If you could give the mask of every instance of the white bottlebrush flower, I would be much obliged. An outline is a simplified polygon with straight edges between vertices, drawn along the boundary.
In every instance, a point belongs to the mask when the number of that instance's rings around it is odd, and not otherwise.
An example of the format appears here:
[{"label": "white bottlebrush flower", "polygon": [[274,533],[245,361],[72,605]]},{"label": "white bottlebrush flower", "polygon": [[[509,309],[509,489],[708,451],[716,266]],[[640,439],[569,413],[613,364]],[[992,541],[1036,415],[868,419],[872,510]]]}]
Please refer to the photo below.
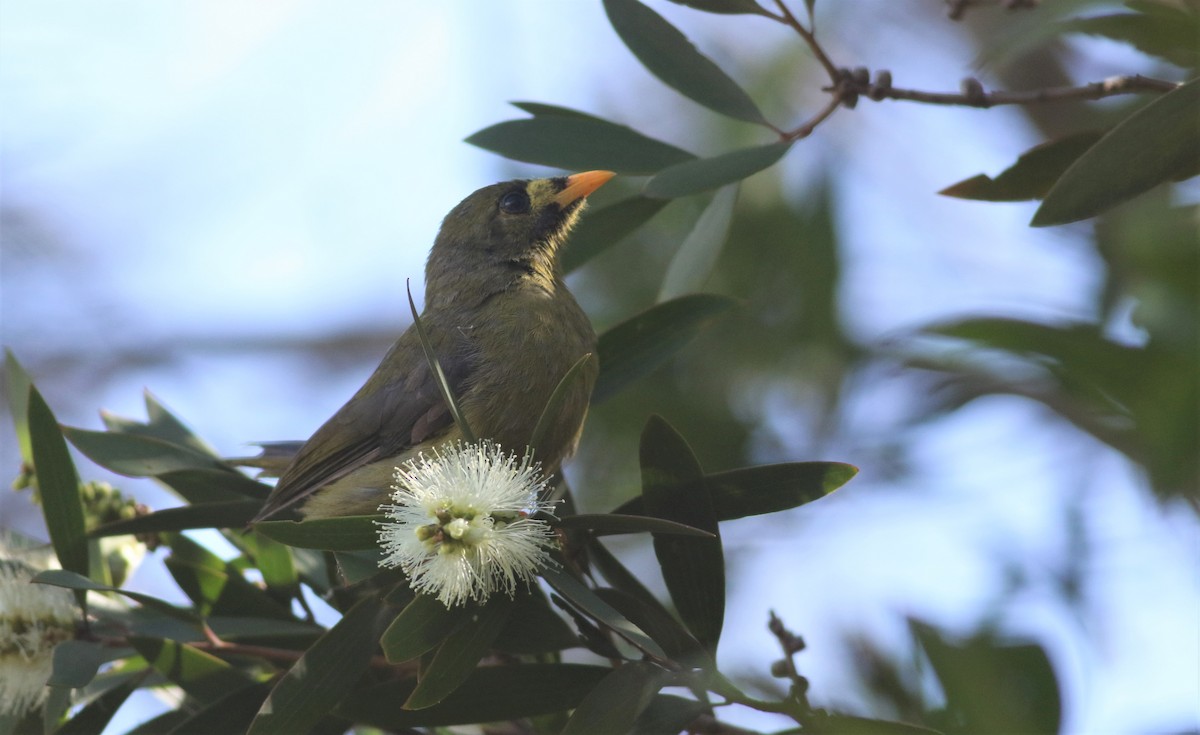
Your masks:
[{"label": "white bottlebrush flower", "polygon": [[0,544],[0,714],[18,717],[39,706],[45,698],[47,682],[52,672],[53,650],[58,643],[73,637],[77,612],[74,596],[69,590],[29,582],[38,570],[23,561],[12,557],[8,551]]},{"label": "white bottlebrush flower", "polygon": [[527,584],[546,563],[555,536],[547,523],[528,517],[552,506],[537,499],[547,484],[527,454],[520,462],[515,455],[506,455],[500,446],[487,441],[476,444],[449,444],[433,452],[432,458],[423,454],[396,469],[391,504],[380,507],[393,522],[382,523],[379,538],[386,555],[380,565],[403,568],[414,590],[435,596],[449,608],[469,601],[484,602],[495,590],[514,596],[519,581]]}]

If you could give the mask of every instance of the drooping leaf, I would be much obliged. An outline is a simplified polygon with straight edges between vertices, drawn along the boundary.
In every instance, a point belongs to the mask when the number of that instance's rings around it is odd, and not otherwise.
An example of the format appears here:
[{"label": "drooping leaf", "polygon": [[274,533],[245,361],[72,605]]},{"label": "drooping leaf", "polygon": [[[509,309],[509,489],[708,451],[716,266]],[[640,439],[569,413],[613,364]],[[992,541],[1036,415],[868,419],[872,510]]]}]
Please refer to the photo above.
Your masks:
[{"label": "drooping leaf", "polygon": [[1200,172],[1200,138],[1195,120],[1200,119],[1200,79],[1194,79],[1154,100],[1117,125],[1071,165],[1047,194],[1031,222],[1031,226],[1047,226],[1069,223],[1097,215],[1126,200],[1165,182],[1191,177]]},{"label": "drooping leaf", "polygon": [[667,680],[665,670],[646,662],[629,662],[613,670],[591,690],[575,710],[562,731],[562,735],[605,735],[630,732],[636,719]]},{"label": "drooping leaf", "polygon": [[660,660],[666,660],[666,654],[660,646],[644,632],[597,596],[592,590],[566,572],[551,566],[543,570],[542,575],[548,584],[579,612],[592,619],[644,652]]},{"label": "drooping leaf", "polygon": [[411,285],[406,282],[406,290],[414,326],[430,369],[447,408],[465,442],[473,444],[476,440],[476,436],[468,424],[453,390],[446,377],[432,343],[417,310],[411,292]]},{"label": "drooping leaf", "polygon": [[655,198],[676,198],[707,191],[742,181],[750,176],[775,164],[789,151],[793,141],[783,141],[735,150],[712,157],[689,160],[662,170],[649,180],[643,189],[644,196]]},{"label": "drooping leaf", "polygon": [[602,599],[658,642],[671,658],[692,667],[710,667],[714,664],[699,642],[680,622],[660,605],[649,603],[634,594],[612,588],[596,588],[595,593]]},{"label": "drooping leaf", "polygon": [[[33,459],[45,522],[57,557],[63,569],[87,576],[89,572],[89,554],[82,503],[79,492],[79,480],[60,427],[51,410],[35,387],[31,385],[28,394],[28,425]],[[82,607],[87,597],[80,592],[77,596]]]},{"label": "drooping leaf", "polygon": [[28,402],[32,381],[9,348],[5,348],[5,370],[7,378],[7,394],[21,460],[31,468],[33,463],[28,424]]},{"label": "drooping leaf", "polygon": [[645,67],[667,85],[705,107],[733,118],[763,125],[768,124],[758,107],[745,91],[717,65],[704,55],[677,29],[656,12],[636,0],[604,0],[604,6],[611,24],[624,43]]},{"label": "drooping leaf", "polygon": [[707,12],[719,14],[756,14],[770,17],[774,17],[754,0],[670,0],[673,2]]},{"label": "drooping leaf", "polygon": [[189,611],[177,607],[161,599],[142,593],[112,587],[96,583],[86,577],[67,570],[47,570],[38,573],[32,581],[38,583],[51,585],[81,591],[91,590],[118,593],[176,619],[192,623],[199,622],[197,617]]},{"label": "drooping leaf", "polygon": [[597,371],[597,357],[592,353],[588,353],[580,357],[576,362],[562,377],[546,403],[531,436],[529,447],[533,448],[535,459],[537,455],[537,449],[541,446],[547,432],[552,429],[561,415],[563,406],[576,382],[583,380],[588,373],[595,375]]},{"label": "drooping leaf", "polygon": [[515,160],[576,171],[603,169],[626,175],[645,175],[692,158],[691,153],[612,122],[565,115],[545,115],[527,119],[504,121],[479,131],[467,138],[465,142]]},{"label": "drooping leaf", "polygon": [[657,299],[660,303],[700,290],[708,279],[727,240],[738,191],[736,184],[720,189],[702,213],[672,259],[662,283]]},{"label": "drooping leaf", "polygon": [[[858,470],[851,465],[833,462],[795,462],[743,468],[705,476],[705,482],[712,500],[713,512],[720,522],[754,515],[762,515],[789,509],[821,498],[845,484],[857,474]],[[614,513],[642,514],[646,512],[643,500],[639,496],[614,509]]]},{"label": "drooping leaf", "polygon": [[419,710],[438,704],[464,683],[476,668],[480,660],[492,646],[493,642],[504,628],[514,608],[513,600],[503,595],[495,595],[485,604],[472,608],[468,619],[444,640],[424,670],[417,686],[404,704],[404,709]]},{"label": "drooping leaf", "polygon": [[668,204],[668,200],[634,196],[595,211],[586,210],[570,236],[567,247],[562,253],[561,264],[564,273],[570,273],[617,243],[644,224]]},{"label": "drooping leaf", "polygon": [[217,502],[166,509],[145,515],[101,525],[88,533],[89,537],[94,538],[160,532],[169,532],[205,528],[243,528],[262,506],[258,501],[237,500],[238,501]]},{"label": "drooping leaf", "polygon": [[412,660],[436,648],[472,614],[472,608],[461,606],[449,609],[434,596],[418,594],[405,607],[384,632],[380,640],[384,654],[390,663],[399,663]]},{"label": "drooping leaf", "polygon": [[587,529],[597,536],[637,533],[651,533],[674,534],[707,538],[716,538],[710,532],[670,520],[643,515],[612,514],[580,514],[564,517],[552,523],[555,527],[570,529]]},{"label": "drooping leaf", "polygon": [[379,522],[386,518],[381,514],[372,515],[323,518],[300,521],[265,521],[255,524],[254,529],[270,538],[290,546],[333,551],[357,551],[378,549]]},{"label": "drooping leaf", "polygon": [[197,451],[156,437],[133,433],[101,432],[64,426],[63,432],[75,447],[95,463],[118,474],[134,477],[151,477],[174,471],[204,469],[234,473],[217,459]]},{"label": "drooping leaf", "polygon": [[179,686],[190,695],[202,701],[210,702],[253,684],[253,680],[243,672],[218,658],[195,647],[175,641],[134,636],[129,639],[130,644],[162,675]]},{"label": "drooping leaf", "polygon": [[611,670],[605,667],[574,664],[522,664],[481,668],[473,670],[457,691],[447,696],[441,703],[416,711],[401,709],[394,704],[411,696],[413,685],[411,680],[393,680],[353,692],[334,710],[351,720],[391,731],[398,731],[420,726],[435,727],[506,721],[566,711],[575,707]]},{"label": "drooping leaf", "polygon": [[694,294],[659,304],[609,329],[599,338],[598,351],[601,369],[593,394],[593,402],[600,402],[613,395],[626,385],[656,369],[682,348],[700,331],[737,303],[731,298],[709,294]]},{"label": "drooping leaf", "polygon": [[1144,53],[1161,58],[1182,67],[1196,67],[1200,62],[1200,44],[1196,43],[1200,35],[1200,13],[1183,5],[1175,7],[1163,2],[1133,2],[1126,5],[1143,12],[1106,14],[1097,16],[1070,19],[1061,23],[1063,31],[1098,36],[1129,44]]},{"label": "drooping leaf", "polygon": [[378,598],[367,597],[360,600],[301,657],[276,684],[263,704],[248,731],[248,735],[287,735],[291,733],[308,732],[346,695],[354,689],[357,682],[366,671],[378,640],[377,623],[384,606]]},{"label": "drooping leaf", "polygon": [[685,440],[661,417],[651,416],[643,430],[640,446],[643,499],[647,513],[708,531],[714,535],[711,539],[654,533],[653,545],[666,585],[677,610],[688,629],[714,657],[724,621],[725,597],[725,579],[724,560],[717,521],[699,463]]},{"label": "drooping leaf", "polygon": [[1073,134],[1035,146],[1022,154],[1014,164],[993,178],[985,174],[979,174],[952,185],[938,192],[942,195],[966,199],[1003,202],[1011,202],[1041,199],[1068,168],[1103,135],[1099,132],[1088,131]]}]

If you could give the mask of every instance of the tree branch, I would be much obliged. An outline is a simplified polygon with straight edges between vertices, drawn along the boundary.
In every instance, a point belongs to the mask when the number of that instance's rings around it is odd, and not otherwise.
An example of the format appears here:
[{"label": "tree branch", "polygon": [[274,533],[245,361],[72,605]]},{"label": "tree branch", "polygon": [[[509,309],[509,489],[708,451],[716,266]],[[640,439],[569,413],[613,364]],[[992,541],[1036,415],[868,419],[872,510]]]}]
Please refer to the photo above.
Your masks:
[{"label": "tree branch", "polygon": [[892,87],[888,72],[879,72],[875,82],[864,84],[860,80],[847,75],[836,84],[823,89],[836,95],[854,94],[864,96],[876,101],[887,99],[914,101],[929,104],[965,106],[983,108],[1001,105],[1021,105],[1072,100],[1095,100],[1118,95],[1145,92],[1163,93],[1178,88],[1178,83],[1138,75],[1118,76],[1076,87],[1060,87],[1023,91],[1001,91],[987,92],[977,80],[970,78],[963,81],[963,90],[958,93],[929,92]]}]

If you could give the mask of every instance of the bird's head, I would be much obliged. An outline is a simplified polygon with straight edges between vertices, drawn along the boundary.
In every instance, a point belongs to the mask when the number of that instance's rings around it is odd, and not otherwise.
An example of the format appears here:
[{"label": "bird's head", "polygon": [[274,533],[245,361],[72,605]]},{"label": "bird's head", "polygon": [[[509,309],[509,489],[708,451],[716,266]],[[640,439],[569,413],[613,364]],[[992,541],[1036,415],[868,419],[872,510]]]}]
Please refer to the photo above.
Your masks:
[{"label": "bird's head", "polygon": [[[615,175],[607,171],[590,171],[565,177],[508,181],[479,189],[461,202],[446,216],[431,253],[427,267],[427,297],[443,290],[447,296],[463,289],[487,289],[491,282],[523,274],[553,280],[557,269],[558,252],[584,205],[586,197]],[[486,278],[487,284],[475,283]]]}]

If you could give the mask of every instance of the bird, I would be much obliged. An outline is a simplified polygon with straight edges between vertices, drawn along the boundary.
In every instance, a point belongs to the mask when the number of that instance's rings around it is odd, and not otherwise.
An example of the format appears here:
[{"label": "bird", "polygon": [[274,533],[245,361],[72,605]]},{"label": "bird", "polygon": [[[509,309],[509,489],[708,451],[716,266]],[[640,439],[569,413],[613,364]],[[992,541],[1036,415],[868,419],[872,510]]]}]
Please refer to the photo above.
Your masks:
[{"label": "bird", "polygon": [[[589,195],[612,178],[615,173],[598,170],[551,178],[511,180],[478,189],[453,208],[443,221],[425,265],[425,307],[419,319],[471,432],[518,455],[524,454],[546,403],[566,373],[587,354],[595,355],[597,338],[590,320],[564,284],[559,257]],[[408,460],[464,438],[442,396],[414,323],[397,339],[365,384],[302,445],[287,465],[252,524],[291,509],[307,519],[376,513],[392,492],[394,470]],[[588,360],[570,384],[557,417],[539,442],[534,458],[550,477],[577,447],[599,369],[596,360]]]}]

